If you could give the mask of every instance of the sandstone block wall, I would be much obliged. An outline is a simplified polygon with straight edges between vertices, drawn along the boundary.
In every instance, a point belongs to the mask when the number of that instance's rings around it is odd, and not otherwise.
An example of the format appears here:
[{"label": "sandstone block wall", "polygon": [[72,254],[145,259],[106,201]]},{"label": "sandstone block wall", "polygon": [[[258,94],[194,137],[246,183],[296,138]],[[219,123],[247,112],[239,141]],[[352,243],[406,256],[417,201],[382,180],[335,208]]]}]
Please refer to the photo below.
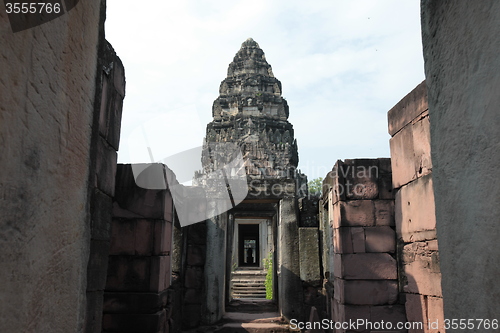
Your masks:
[{"label": "sandstone block wall", "polygon": [[[337,322],[345,322],[351,320],[365,319],[372,322],[389,321],[394,323],[407,321],[398,285],[398,268],[396,254],[396,237],[394,217],[394,202],[391,187],[391,172],[390,159],[361,159],[355,160],[338,161],[331,172],[325,177],[323,188],[322,210],[323,222],[329,225],[323,227],[324,234],[330,227],[332,236],[331,242],[324,238],[324,244],[333,260],[324,257],[323,264],[324,270],[329,272],[325,286],[330,313],[330,318]],[[369,326],[359,332],[370,332]],[[351,332],[348,330],[337,330],[337,332]]]},{"label": "sandstone block wall", "polygon": [[132,171],[131,165],[118,165],[116,177],[116,185],[115,196],[113,203],[113,218],[111,228],[111,240],[109,252],[109,259],[104,297],[103,332],[129,332],[160,333],[170,332],[171,322],[173,291],[169,288],[171,284],[171,261],[173,202],[169,190],[151,190],[138,187],[135,182]]},{"label": "sandstone block wall", "polygon": [[[427,100],[427,88],[425,81],[419,85],[388,112],[389,132],[392,137],[390,141],[393,185],[395,190],[395,216],[401,272],[400,279],[400,285],[406,297],[406,314],[409,322],[422,322],[424,326],[424,332],[445,332],[442,328],[443,320],[443,301],[441,289],[441,276],[439,258],[434,197],[430,140],[430,124]],[[437,322],[441,323],[439,328],[430,328],[428,324]],[[420,332],[423,330],[410,330],[410,332]]]},{"label": "sandstone block wall", "polygon": [[299,250],[300,278],[302,282],[304,301],[303,309],[305,314],[309,315],[313,307],[316,312],[316,316],[320,315],[324,318],[325,310],[325,298],[322,292],[322,275],[321,266],[322,244],[320,239],[321,233],[319,229],[318,198],[314,197],[310,198],[302,198],[298,200],[299,216]]},{"label": "sandstone block wall", "polygon": [[[422,37],[424,54],[426,81],[429,88],[429,111],[431,119],[430,130],[432,153],[435,202],[441,264],[445,318],[468,318],[497,319],[500,306],[500,291],[497,280],[500,273],[500,230],[499,226],[500,206],[500,179],[495,169],[500,163],[500,95],[497,90],[500,85],[500,42],[499,36],[500,5],[498,1],[471,1],[421,1],[422,23]],[[475,333],[486,330],[476,327]]]},{"label": "sandstone block wall", "polygon": [[100,0],[80,1],[69,13],[31,29],[13,33],[5,10],[0,11],[0,167],[0,242],[2,267],[0,271],[0,332],[82,332],[85,326],[86,302],[93,302],[92,295],[85,292],[93,281],[87,281],[87,265],[92,248],[99,248],[100,244],[90,242],[91,232],[90,202],[94,192],[94,184],[90,184],[92,130],[95,110],[96,72],[98,61],[98,44],[104,21]]},{"label": "sandstone block wall", "polygon": [[87,306],[85,332],[101,333],[102,329],[103,295],[106,281],[112,212],[112,203],[115,190],[115,180],[117,157],[117,152],[119,145],[122,108],[125,92],[125,84],[124,67],[111,46],[107,41],[101,38],[99,45],[99,54],[97,70],[95,97],[95,110],[92,130],[91,153],[91,160],[89,180],[91,187],[90,200],[91,228],[90,251],[89,260],[87,268]]}]

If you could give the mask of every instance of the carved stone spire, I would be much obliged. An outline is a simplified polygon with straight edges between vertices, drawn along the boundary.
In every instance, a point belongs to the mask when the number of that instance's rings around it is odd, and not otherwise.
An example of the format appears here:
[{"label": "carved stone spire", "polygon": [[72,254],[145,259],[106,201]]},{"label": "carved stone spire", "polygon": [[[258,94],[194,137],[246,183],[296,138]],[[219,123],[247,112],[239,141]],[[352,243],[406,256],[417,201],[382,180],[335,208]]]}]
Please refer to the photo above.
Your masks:
[{"label": "carved stone spire", "polygon": [[215,101],[213,105],[213,114],[214,120],[227,119],[238,114],[258,116],[264,116],[269,118],[286,120],[288,117],[288,106],[285,100],[281,96],[281,82],[274,77],[271,67],[267,62],[263,51],[253,39],[249,38],[242,44],[240,49],[236,54],[233,60],[229,65],[226,79],[222,81],[219,91],[220,95]]},{"label": "carved stone spire", "polygon": [[[294,137],[293,127],[288,121],[288,106],[286,101],[281,95],[281,82],[275,78],[262,50],[257,42],[250,38],[242,43],[241,47],[228,67],[227,77],[223,80],[220,86],[220,95],[213,103],[213,121],[207,125],[207,143],[230,142],[238,144],[247,161],[247,176],[254,179],[272,178],[274,179],[295,178],[297,174],[295,169],[298,164],[297,146]],[[205,164],[204,168],[208,171],[213,170],[214,166]],[[225,161],[219,161],[218,165],[222,165]],[[224,133],[233,133],[225,136]]]}]

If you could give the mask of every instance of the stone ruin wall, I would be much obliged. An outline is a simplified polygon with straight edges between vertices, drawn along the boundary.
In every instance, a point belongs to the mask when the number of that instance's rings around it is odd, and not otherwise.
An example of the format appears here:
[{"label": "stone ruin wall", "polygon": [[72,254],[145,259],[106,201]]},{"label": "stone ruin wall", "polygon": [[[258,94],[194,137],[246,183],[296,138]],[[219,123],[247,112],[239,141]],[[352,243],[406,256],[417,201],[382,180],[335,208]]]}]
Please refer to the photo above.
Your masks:
[{"label": "stone ruin wall", "polygon": [[[500,41],[499,37],[500,15],[500,1],[441,1],[421,1],[422,37],[429,108],[435,202],[441,266],[445,318],[484,319],[499,319],[500,295],[498,280],[500,273],[500,229],[499,225],[500,209],[500,180],[497,169],[500,164],[500,95],[497,90],[500,85]],[[487,328],[476,326],[475,332],[485,332]]]},{"label": "stone ruin wall", "polygon": [[[338,161],[332,170],[325,178],[323,185],[323,194],[320,203],[320,215],[323,253],[322,261],[325,278],[324,291],[327,301],[327,309],[323,316],[338,322],[347,322],[351,320],[363,319],[372,322],[389,321],[394,323],[406,321],[404,306],[404,299],[398,288],[398,274],[396,236],[394,216],[394,198],[392,190],[390,158],[361,159]],[[336,330],[336,332],[351,332],[348,330]],[[359,332],[371,332],[368,328]]]},{"label": "stone ruin wall", "polygon": [[[106,248],[106,234],[111,214],[108,208],[114,187],[114,174],[120,122],[121,100],[124,95],[123,69],[119,60],[104,39],[105,4],[102,0],[82,1],[66,14],[45,24],[13,34],[5,11],[0,11],[0,60],[2,71],[0,83],[0,142],[2,146],[0,184],[0,208],[2,212],[0,238],[2,270],[0,270],[0,332],[100,332],[100,310],[106,263],[101,260]],[[107,73],[102,76],[104,61],[115,66],[114,71],[107,66]],[[109,98],[101,110],[101,92]],[[103,80],[107,82],[107,88],[102,88]]]},{"label": "stone ruin wall", "polygon": [[99,45],[99,53],[97,70],[95,100],[95,110],[92,131],[92,137],[90,153],[90,178],[89,182],[90,188],[90,252],[87,270],[87,297],[86,332],[101,332],[103,305],[103,296],[106,280],[106,272],[108,265],[108,253],[110,245],[110,237],[112,206],[112,201],[115,194],[115,177],[117,165],[117,151],[119,147],[121,119],[123,102],[125,94],[125,84],[124,67],[111,46],[106,40],[101,39]]},{"label": "stone ruin wall", "polygon": [[434,197],[430,140],[430,123],[427,99],[427,88],[425,80],[406,96],[388,112],[389,133],[392,137],[390,141],[393,185],[395,190],[395,197],[396,227],[398,243],[401,291],[405,293],[406,303],[406,313],[408,321],[425,323],[423,332],[445,332],[441,327],[429,328],[429,323],[443,323],[443,301],[441,287],[441,277],[436,226],[435,202]]},{"label": "stone ruin wall", "polygon": [[[113,201],[113,217],[111,225],[111,239],[109,251],[107,275],[104,296],[103,332],[142,332],[146,333],[169,332],[179,323],[173,320],[175,290],[171,287],[172,277],[171,266],[173,215],[173,201],[169,190],[156,190],[140,188],[136,184],[130,163],[125,165],[119,164],[117,170],[115,195]],[[150,168],[161,169],[163,174],[163,164],[154,164]]]}]

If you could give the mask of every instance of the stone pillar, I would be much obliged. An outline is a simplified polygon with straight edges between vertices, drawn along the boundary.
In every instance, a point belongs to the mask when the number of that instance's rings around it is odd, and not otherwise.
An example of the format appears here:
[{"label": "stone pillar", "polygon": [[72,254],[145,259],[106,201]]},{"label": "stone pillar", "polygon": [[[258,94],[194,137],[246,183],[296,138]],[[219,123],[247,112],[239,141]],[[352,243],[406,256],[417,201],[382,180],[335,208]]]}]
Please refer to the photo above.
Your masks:
[{"label": "stone pillar", "polygon": [[[99,91],[102,68],[98,67],[98,49],[104,38],[105,0],[78,1],[77,6],[67,6],[64,14],[45,23],[23,31],[12,32],[6,10],[0,10],[0,66],[1,70],[0,91],[0,229],[0,300],[0,332],[83,332],[95,323],[100,323],[100,315],[92,310],[102,306],[103,261],[97,262],[92,254],[106,252],[106,220],[89,211],[93,201],[105,198],[100,207],[95,206],[95,211],[106,211],[109,204],[109,193],[95,192],[95,161],[91,146],[98,138],[95,125],[99,107],[95,105],[95,92]],[[35,15],[22,13],[14,16],[36,23]],[[104,176],[113,179],[113,174],[100,174]],[[74,5],[77,1],[65,1]]]},{"label": "stone pillar", "polygon": [[110,232],[112,216],[112,201],[115,191],[115,180],[117,157],[117,151],[119,147],[120,131],[123,101],[125,93],[125,84],[124,67],[111,46],[102,36],[99,47],[99,60],[97,73],[100,86],[96,91],[94,123],[91,147],[91,157],[94,163],[89,183],[94,185],[90,203],[91,221],[91,227],[90,254],[87,269],[87,308],[85,332],[90,333],[100,333],[102,329],[103,297],[107,273],[108,255],[110,243]]},{"label": "stone pillar", "polygon": [[288,320],[295,319],[302,320],[306,320],[309,316],[302,311],[303,303],[303,294],[302,285],[300,277],[299,250],[299,233],[297,204],[295,198],[285,198],[280,200],[278,234],[279,232],[278,247],[278,281],[279,303],[281,314]]},{"label": "stone pillar", "polygon": [[[332,187],[328,194],[328,211],[331,228],[333,229],[333,278],[330,273],[330,281],[333,281],[334,289],[332,304],[332,319],[337,322],[364,320],[371,322],[389,321],[395,324],[406,320],[398,289],[398,278],[396,258],[396,238],[393,215],[393,196],[391,191],[390,168],[390,159],[360,160],[338,161],[326,180]],[[374,329],[363,325],[357,332],[370,332]],[[335,332],[352,332],[349,330],[338,330]]]},{"label": "stone pillar", "polygon": [[[422,33],[426,80],[429,91],[429,111],[431,119],[430,129],[437,226],[441,263],[445,318],[466,318],[499,319],[500,295],[497,278],[500,274],[500,230],[499,226],[500,206],[500,179],[496,169],[500,164],[500,118],[499,114],[500,96],[497,89],[500,85],[500,42],[499,37],[500,5],[499,1],[421,1]],[[476,326],[476,332],[485,332],[486,328]]]},{"label": "stone pillar", "polygon": [[183,329],[191,329],[200,325],[202,317],[202,305],[205,301],[205,290],[206,288],[204,271],[207,239],[207,229],[206,222],[199,222],[182,228],[182,231],[185,236],[185,245],[183,267],[182,269],[184,273],[181,277],[184,288],[183,290],[182,309],[182,323]]},{"label": "stone pillar", "polygon": [[[171,293],[169,289],[171,280],[171,264],[170,257],[172,238],[172,218],[173,202],[169,190],[150,190],[137,187],[132,172],[131,165],[119,165],[117,170],[115,199],[113,203],[113,218],[111,230],[111,241],[108,270],[104,300],[103,332],[123,332],[164,333],[169,332],[169,322],[171,311]],[[158,168],[162,169],[164,165],[156,164]]]},{"label": "stone pillar", "polygon": [[401,283],[406,296],[406,313],[409,321],[424,323],[424,332],[443,332],[442,326],[438,329],[430,328],[428,323],[443,322],[443,301],[441,289],[441,278],[436,230],[436,223],[430,141],[430,123],[427,102],[427,89],[425,81],[419,85],[388,112],[389,132],[392,137],[390,141],[392,168],[392,176],[395,193],[396,228],[398,236],[398,242],[399,254],[401,259],[400,266],[402,270]]},{"label": "stone pillar", "polygon": [[[226,275],[225,277],[226,259],[226,232],[228,213],[224,213],[213,217],[206,220],[207,240],[207,247],[205,267],[205,282],[206,298],[204,306],[202,322],[208,325],[213,324],[221,319],[225,308],[225,296],[224,298]],[[218,201],[213,201],[208,204],[216,205]],[[211,207],[215,210],[217,207]]]}]

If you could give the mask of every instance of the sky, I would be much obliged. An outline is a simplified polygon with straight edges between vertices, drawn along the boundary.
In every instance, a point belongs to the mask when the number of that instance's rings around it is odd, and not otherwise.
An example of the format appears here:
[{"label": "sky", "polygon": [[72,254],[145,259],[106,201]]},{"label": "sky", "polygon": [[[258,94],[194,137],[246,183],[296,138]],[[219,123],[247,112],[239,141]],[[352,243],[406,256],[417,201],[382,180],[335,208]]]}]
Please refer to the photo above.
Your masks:
[{"label": "sky", "polygon": [[360,1],[320,0],[308,2],[291,0],[217,1],[188,0],[178,1],[147,0],[140,2],[128,0],[107,0],[106,38],[112,45],[125,66],[126,86],[118,162],[123,163],[143,163],[159,160],[202,144],[206,126],[212,119],[212,103],[218,96],[219,85],[226,76],[229,63],[247,38],[252,37],[263,50],[276,78],[282,82],[282,93],[290,108],[289,120],[294,127],[299,150],[299,167],[309,178],[324,177],[338,159],[390,157],[387,127],[387,112],[424,79],[419,0],[370,0]]}]

